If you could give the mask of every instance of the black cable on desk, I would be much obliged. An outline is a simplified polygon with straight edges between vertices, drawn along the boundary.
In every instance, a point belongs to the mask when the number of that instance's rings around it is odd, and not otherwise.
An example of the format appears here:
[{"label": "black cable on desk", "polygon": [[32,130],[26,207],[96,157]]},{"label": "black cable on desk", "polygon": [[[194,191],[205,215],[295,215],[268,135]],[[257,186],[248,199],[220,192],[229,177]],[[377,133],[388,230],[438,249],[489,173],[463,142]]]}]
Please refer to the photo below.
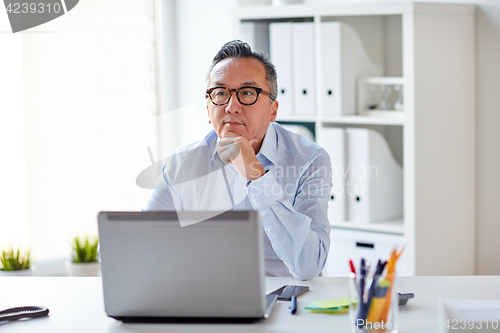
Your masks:
[{"label": "black cable on desk", "polygon": [[0,312],[0,322],[9,321],[14,321],[24,319],[28,319],[41,317],[49,315],[49,311],[46,307],[28,306],[23,307],[17,307],[1,311]]}]

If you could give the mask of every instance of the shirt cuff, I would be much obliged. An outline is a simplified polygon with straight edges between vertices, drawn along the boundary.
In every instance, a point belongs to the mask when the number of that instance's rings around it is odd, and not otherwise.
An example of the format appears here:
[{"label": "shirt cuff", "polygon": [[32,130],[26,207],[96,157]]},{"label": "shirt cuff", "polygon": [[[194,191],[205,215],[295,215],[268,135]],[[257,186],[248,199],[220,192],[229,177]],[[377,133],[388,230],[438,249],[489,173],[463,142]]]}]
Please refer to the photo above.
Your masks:
[{"label": "shirt cuff", "polygon": [[[252,180],[248,180],[246,184],[245,185],[245,186],[247,189],[249,185],[253,182]],[[265,170],[265,171],[264,175],[263,175],[260,177],[258,178],[260,178],[264,176],[269,170]]]},{"label": "shirt cuff", "polygon": [[252,206],[256,210],[262,210],[274,202],[286,199],[285,195],[280,184],[276,180],[271,170],[267,170],[265,174],[259,178],[253,181],[250,181],[247,186],[247,191],[248,197]]}]

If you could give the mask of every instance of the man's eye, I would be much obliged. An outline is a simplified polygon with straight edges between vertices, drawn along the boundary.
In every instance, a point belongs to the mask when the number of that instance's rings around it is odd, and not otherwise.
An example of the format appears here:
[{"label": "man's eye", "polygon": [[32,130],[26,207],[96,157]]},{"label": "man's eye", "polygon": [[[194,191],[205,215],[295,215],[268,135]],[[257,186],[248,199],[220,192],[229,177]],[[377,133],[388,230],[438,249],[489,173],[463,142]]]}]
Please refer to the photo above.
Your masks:
[{"label": "man's eye", "polygon": [[245,95],[249,96],[254,95],[255,95],[255,91],[251,90],[244,90],[242,93]]},{"label": "man's eye", "polygon": [[216,91],[215,94],[217,96],[223,96],[227,95],[227,92],[225,91]]}]

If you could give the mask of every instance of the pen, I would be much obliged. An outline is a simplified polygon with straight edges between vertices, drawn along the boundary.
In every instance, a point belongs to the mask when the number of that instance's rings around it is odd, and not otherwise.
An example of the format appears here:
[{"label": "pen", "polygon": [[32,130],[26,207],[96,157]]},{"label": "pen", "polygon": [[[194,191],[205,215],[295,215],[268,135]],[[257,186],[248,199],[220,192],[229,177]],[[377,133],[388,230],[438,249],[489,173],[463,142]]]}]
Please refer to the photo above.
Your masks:
[{"label": "pen", "polygon": [[395,266],[398,259],[401,255],[404,249],[404,244],[398,252],[395,248],[392,252],[388,263],[387,264],[387,268],[386,279],[390,282],[390,286],[388,289],[384,305],[380,314],[380,320],[387,321],[388,314],[390,309],[391,303],[392,285],[394,281],[395,275]]},{"label": "pen", "polygon": [[387,262],[388,261],[384,261],[383,263],[382,261],[381,267],[380,274],[382,274],[386,266]]},{"label": "pen", "polygon": [[363,258],[361,258],[360,271],[360,282],[359,280],[360,288],[360,297],[361,303],[363,299],[364,289],[365,276],[366,272],[365,259]]},{"label": "pen", "polygon": [[372,301],[375,295],[376,288],[377,286],[378,280],[383,270],[384,266],[381,261],[382,260],[379,260],[377,265],[373,276],[371,281],[370,281],[367,293],[367,298],[365,303],[362,308],[361,307],[362,312],[359,316],[364,319],[368,319],[368,312],[372,305]]},{"label": "pen", "polygon": [[361,258],[360,269],[360,278],[359,285],[360,293],[359,302],[358,319],[362,320],[357,322],[357,324],[358,328],[362,327],[364,322],[366,318],[363,317],[364,309],[364,291],[365,285],[366,267],[365,265],[366,263],[364,258]]},{"label": "pen", "polygon": [[349,260],[350,267],[351,271],[355,276],[356,274],[356,272],[355,267],[352,260]]},{"label": "pen", "polygon": [[361,292],[359,288],[359,286],[357,282],[356,270],[354,265],[352,259],[350,259],[349,262],[351,272],[354,280],[354,284],[357,289],[359,294],[361,294]]},{"label": "pen", "polygon": [[352,259],[350,259],[349,262],[351,272],[353,275],[355,282],[356,280],[356,270],[354,265]]},{"label": "pen", "polygon": [[291,300],[291,304],[289,308],[289,311],[292,315],[296,313],[297,309],[297,300],[296,296],[292,296]]}]

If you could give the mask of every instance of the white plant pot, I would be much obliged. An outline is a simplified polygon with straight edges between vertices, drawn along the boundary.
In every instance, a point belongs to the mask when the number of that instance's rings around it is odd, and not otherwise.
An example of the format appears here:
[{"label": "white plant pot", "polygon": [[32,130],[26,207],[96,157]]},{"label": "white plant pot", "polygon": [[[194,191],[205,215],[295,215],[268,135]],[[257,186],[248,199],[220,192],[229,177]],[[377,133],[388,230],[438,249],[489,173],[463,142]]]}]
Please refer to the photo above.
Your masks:
[{"label": "white plant pot", "polygon": [[66,261],[66,267],[68,276],[72,276],[76,277],[78,276],[82,277],[87,276],[91,276],[96,277],[101,275],[101,262],[87,263],[75,263],[70,261]]},{"label": "white plant pot", "polygon": [[8,271],[0,270],[0,276],[34,276],[35,266],[31,266],[29,269],[13,271]]}]

